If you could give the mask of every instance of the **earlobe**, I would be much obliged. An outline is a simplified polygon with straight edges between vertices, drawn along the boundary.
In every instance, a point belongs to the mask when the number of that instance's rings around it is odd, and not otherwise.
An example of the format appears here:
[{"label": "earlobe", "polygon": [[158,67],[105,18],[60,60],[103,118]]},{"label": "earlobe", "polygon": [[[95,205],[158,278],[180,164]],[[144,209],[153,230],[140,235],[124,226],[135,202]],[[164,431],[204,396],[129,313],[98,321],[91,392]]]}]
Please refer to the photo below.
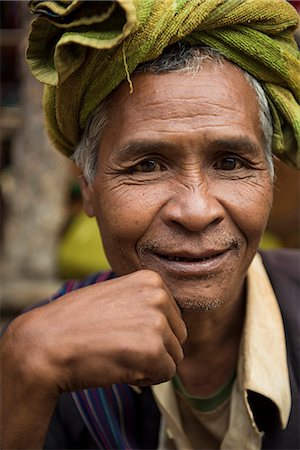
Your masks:
[{"label": "earlobe", "polygon": [[82,173],[79,177],[79,181],[82,195],[83,203],[83,207],[86,213],[89,217],[94,217],[95,213],[94,214],[93,197],[94,193],[93,188],[89,186],[83,174],[82,176]]}]

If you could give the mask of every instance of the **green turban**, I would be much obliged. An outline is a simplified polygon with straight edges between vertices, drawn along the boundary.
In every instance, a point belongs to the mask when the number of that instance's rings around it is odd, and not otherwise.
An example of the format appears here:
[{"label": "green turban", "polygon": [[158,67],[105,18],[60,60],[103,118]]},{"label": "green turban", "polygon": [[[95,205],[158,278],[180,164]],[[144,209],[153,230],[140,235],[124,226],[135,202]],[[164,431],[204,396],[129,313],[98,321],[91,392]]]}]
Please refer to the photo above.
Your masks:
[{"label": "green turban", "polygon": [[103,99],[109,95],[123,80],[130,79],[130,75],[140,63],[157,58],[167,46],[179,41],[213,47],[256,78],[261,84],[267,96],[274,123],[273,151],[280,158],[300,168],[300,67],[299,52],[292,35],[298,24],[298,15],[295,9],[284,0],[136,0],[96,1],[63,0],[59,1],[29,1],[31,11],[38,15],[32,23],[27,54],[29,65],[35,77],[45,85],[44,96],[44,108],[49,134],[56,148],[70,156],[78,143],[88,117]]}]

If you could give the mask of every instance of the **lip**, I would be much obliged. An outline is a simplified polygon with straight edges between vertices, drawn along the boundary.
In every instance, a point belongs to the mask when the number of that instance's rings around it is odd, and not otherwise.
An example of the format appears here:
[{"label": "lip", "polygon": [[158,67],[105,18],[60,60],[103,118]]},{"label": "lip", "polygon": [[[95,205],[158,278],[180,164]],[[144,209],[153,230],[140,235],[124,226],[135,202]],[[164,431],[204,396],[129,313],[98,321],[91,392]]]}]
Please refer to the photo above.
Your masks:
[{"label": "lip", "polygon": [[171,253],[152,253],[156,261],[156,266],[159,271],[163,271],[171,276],[181,277],[179,276],[188,277],[200,277],[211,276],[225,267],[232,249],[214,250],[206,250],[198,253],[180,252],[169,254]]}]

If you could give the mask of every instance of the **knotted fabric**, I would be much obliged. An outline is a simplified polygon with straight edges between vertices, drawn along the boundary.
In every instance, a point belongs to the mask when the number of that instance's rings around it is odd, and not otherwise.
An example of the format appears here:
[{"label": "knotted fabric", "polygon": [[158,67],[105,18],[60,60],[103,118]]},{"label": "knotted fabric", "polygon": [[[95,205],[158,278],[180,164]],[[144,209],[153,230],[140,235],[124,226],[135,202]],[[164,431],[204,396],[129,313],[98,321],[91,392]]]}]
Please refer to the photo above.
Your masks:
[{"label": "knotted fabric", "polygon": [[210,46],[221,52],[227,58],[255,77],[261,84],[267,96],[274,123],[273,150],[276,155],[293,165],[300,167],[300,65],[299,52],[293,37],[298,21],[298,15],[294,8],[284,0],[135,0],[97,1],[62,0],[58,1],[29,1],[31,12],[38,14],[32,24],[27,55],[30,68],[36,78],[45,84],[44,97],[44,108],[49,134],[56,148],[67,155],[71,155],[79,141],[89,115],[122,81],[128,79],[139,64],[157,58],[166,47],[179,41],[194,45]]}]

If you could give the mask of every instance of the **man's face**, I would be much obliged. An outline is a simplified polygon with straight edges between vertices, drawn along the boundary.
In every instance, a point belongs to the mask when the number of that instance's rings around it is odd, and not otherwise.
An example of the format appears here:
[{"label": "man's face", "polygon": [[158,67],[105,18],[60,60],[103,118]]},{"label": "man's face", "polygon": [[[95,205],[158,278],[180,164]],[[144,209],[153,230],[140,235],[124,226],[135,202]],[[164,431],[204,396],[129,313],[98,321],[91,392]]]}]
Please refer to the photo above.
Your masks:
[{"label": "man's face", "polygon": [[272,201],[272,183],[264,153],[260,131],[256,96],[241,72],[228,63],[220,70],[207,63],[198,74],[174,72],[159,75],[139,74],[133,77],[134,93],[129,95],[127,83],[123,83],[113,94],[108,123],[103,134],[95,179],[92,188],[83,188],[87,213],[96,216],[108,258],[114,271],[120,276],[144,268],[154,270],[160,274],[177,302],[183,311],[213,309],[223,303],[236,301],[241,294],[247,269],[256,251],[268,218]]}]

